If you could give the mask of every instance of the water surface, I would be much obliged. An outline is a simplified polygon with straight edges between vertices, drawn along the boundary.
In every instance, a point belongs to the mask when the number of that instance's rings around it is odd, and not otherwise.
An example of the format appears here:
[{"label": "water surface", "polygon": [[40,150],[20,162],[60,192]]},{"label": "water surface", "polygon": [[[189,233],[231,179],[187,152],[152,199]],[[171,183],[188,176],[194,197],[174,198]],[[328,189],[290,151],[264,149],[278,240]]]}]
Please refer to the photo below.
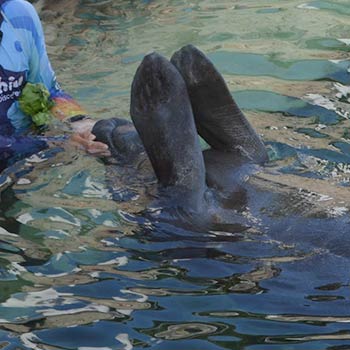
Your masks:
[{"label": "water surface", "polygon": [[197,232],[146,220],[138,213],[149,203],[143,184],[129,189],[140,195],[126,202],[113,202],[105,179],[106,167],[101,161],[72,148],[64,150],[58,142],[48,151],[21,162],[1,176],[0,231],[0,347],[4,349],[115,349],[206,350],[245,349],[253,350],[350,349],[349,265],[350,261],[349,198],[349,81],[350,5],[345,1],[275,1],[271,0],[229,1],[140,1],[82,0],[74,7],[51,3],[51,12],[42,12],[50,57],[62,85],[83,104],[94,118],[106,118],[117,115],[128,118],[130,85],[136,68],[145,54],[155,50],[168,57],[181,46],[192,43],[207,53],[223,74],[229,89],[267,145],[271,161],[265,169],[250,180],[257,198],[244,209],[245,225],[235,222],[233,211],[228,211],[227,222],[216,230]]}]

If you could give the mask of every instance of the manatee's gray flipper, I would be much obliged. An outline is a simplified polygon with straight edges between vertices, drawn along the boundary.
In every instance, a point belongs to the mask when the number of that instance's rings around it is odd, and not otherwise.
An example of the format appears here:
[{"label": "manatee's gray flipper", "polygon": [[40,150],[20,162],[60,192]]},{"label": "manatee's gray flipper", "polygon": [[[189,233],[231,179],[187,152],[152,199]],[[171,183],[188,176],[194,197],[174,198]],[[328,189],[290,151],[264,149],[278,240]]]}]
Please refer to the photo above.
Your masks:
[{"label": "manatee's gray flipper", "polygon": [[96,140],[107,144],[111,153],[111,157],[105,158],[106,166],[106,183],[113,200],[120,202],[128,201],[138,197],[139,191],[138,185],[141,184],[145,185],[154,174],[150,164],[143,167],[144,163],[149,163],[141,141],[136,130],[131,122],[125,119],[119,118],[112,118],[97,121],[92,129],[92,133],[96,136]]},{"label": "manatee's gray flipper", "polygon": [[103,119],[96,122],[92,130],[92,133],[96,136],[96,140],[104,143],[113,147],[112,134],[112,132],[116,127],[128,124],[129,123],[127,120],[119,118],[112,118],[108,119]]},{"label": "manatee's gray flipper", "polygon": [[96,137],[96,141],[102,142],[108,145],[111,152],[112,156],[120,161],[124,160],[130,163],[141,153],[145,151],[141,141],[133,125],[130,121],[120,118],[112,118],[110,119],[100,120],[94,125],[92,132]]},{"label": "manatee's gray flipper", "polygon": [[177,194],[178,199],[182,201],[179,205],[191,207],[196,211],[203,203],[203,197],[205,190],[205,173],[203,157],[201,150],[186,86],[180,73],[167,59],[156,53],[145,56],[136,73],[132,84],[131,95],[130,114],[151,162],[159,183],[165,188],[171,187],[172,196]]},{"label": "manatee's gray flipper", "polygon": [[210,60],[200,51],[192,45],[188,45],[175,52],[171,59],[171,61],[179,71],[185,80],[190,98],[198,132],[208,143],[214,149],[226,152],[231,152],[238,149],[242,155],[259,164],[264,163],[267,159],[267,153],[263,143],[241,111],[233,99],[222,76],[216,69]]}]

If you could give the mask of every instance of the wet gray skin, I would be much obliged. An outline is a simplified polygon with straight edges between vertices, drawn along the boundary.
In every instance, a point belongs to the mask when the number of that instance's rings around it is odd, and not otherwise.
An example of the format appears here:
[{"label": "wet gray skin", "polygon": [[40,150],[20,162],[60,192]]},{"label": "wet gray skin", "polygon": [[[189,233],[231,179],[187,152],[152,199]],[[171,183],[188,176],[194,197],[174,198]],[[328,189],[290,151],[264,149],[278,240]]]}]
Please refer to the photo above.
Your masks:
[{"label": "wet gray skin", "polygon": [[186,86],[181,76],[174,66],[167,59],[153,52],[144,58],[136,73],[132,84],[131,95],[130,114],[137,131],[143,143],[160,185],[165,188],[171,187],[189,197],[191,207],[200,208],[205,188],[205,176],[204,163],[200,146],[194,122],[191,106],[187,92]]},{"label": "wet gray skin", "polygon": [[222,76],[216,69],[210,60],[199,50],[192,45],[188,45],[175,52],[171,59],[171,63],[178,69],[185,81],[190,98],[198,132],[214,150],[225,152],[239,152],[244,156],[257,163],[262,164],[267,161],[267,152],[261,140],[233,99]]},{"label": "wet gray skin", "polygon": [[[132,84],[130,113],[135,127],[129,122],[118,118],[98,121],[93,130],[98,139],[108,144],[115,160],[119,160],[115,166],[119,166],[118,172],[107,170],[108,179],[114,188],[126,187],[137,182],[146,184],[152,175],[158,180],[156,199],[150,201],[150,208],[159,207],[163,208],[160,219],[166,221],[179,221],[184,220],[197,226],[237,223],[246,225],[248,221],[239,214],[249,207],[258,213],[266,206],[272,212],[295,214],[301,207],[304,212],[309,204],[307,199],[298,198],[296,206],[291,201],[291,196],[283,189],[265,190],[263,182],[257,184],[247,180],[255,171],[257,167],[265,163],[267,159],[267,153],[263,143],[232,98],[222,77],[205,55],[193,46],[186,46],[174,54],[171,62],[157,53],[153,53],[145,57],[137,70]],[[211,145],[211,149],[201,152],[197,131]],[[130,199],[130,194],[115,199]]]},{"label": "wet gray skin", "polygon": [[[186,212],[199,213],[204,221],[206,203],[204,199],[206,191],[204,162],[185,83],[182,77],[175,67],[165,58],[158,54],[152,53],[144,58],[135,75],[132,85],[130,113],[136,130],[132,130],[131,122],[127,128],[125,121],[119,119],[103,120],[98,122],[93,129],[97,139],[107,143],[110,148],[114,159],[126,159],[137,168],[139,163],[150,161],[153,170],[159,184],[158,200],[152,206],[180,208]],[[139,147],[140,143],[144,145],[144,150]],[[134,177],[130,175],[129,180]]]}]

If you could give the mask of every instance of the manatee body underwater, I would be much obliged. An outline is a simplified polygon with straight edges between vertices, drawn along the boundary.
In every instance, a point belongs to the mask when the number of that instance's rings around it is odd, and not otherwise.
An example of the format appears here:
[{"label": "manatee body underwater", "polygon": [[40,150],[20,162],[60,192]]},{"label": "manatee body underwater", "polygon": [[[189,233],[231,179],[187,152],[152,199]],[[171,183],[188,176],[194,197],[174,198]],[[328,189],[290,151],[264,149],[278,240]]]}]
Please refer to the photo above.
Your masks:
[{"label": "manatee body underwater", "polygon": [[[219,230],[242,230],[253,227],[263,230],[267,227],[278,236],[283,229],[290,236],[303,238],[307,232],[317,233],[320,227],[334,227],[335,223],[339,232],[348,232],[347,222],[328,220],[324,221],[325,204],[316,200],[314,193],[281,183],[274,183],[268,175],[268,156],[264,144],[233,99],[222,76],[207,57],[191,44],[175,52],[170,61],[156,53],[146,55],[137,70],[132,84],[130,110],[132,122],[119,118],[98,121],[92,130],[97,139],[108,144],[112,154],[105,171],[115,200],[128,200],[136,196],[141,188],[148,188],[149,208],[143,212],[155,220],[196,226]],[[202,151],[200,146],[198,133],[211,148]]]}]

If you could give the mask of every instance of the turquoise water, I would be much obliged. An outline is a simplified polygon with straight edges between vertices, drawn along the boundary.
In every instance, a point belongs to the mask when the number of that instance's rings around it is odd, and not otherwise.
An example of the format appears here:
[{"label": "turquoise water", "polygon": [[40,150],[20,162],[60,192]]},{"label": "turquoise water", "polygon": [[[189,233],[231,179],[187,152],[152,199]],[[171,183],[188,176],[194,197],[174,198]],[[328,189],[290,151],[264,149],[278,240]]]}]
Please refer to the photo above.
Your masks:
[{"label": "turquoise water", "polygon": [[168,57],[181,46],[191,43],[205,51],[222,73],[232,94],[266,144],[272,162],[249,180],[250,192],[237,193],[238,204],[222,213],[224,220],[215,230],[194,232],[167,224],[150,222],[139,214],[149,203],[149,184],[136,183],[125,190],[138,194],[125,202],[112,201],[106,177],[120,184],[120,191],[124,192],[123,182],[126,176],[121,168],[106,167],[101,161],[67,145],[55,142],[50,150],[18,163],[0,176],[0,349],[58,349],[101,350],[113,349],[208,350],[240,349],[259,350],[350,349],[350,312],[349,283],[350,243],[349,186],[350,178],[349,93],[350,5],[345,1],[275,1],[271,0],[231,1],[139,1],[83,0],[52,3],[41,9],[49,53],[61,84],[85,106],[94,118],[106,118],[117,115],[128,118],[130,85],[136,68],[145,54],[155,49]]}]

